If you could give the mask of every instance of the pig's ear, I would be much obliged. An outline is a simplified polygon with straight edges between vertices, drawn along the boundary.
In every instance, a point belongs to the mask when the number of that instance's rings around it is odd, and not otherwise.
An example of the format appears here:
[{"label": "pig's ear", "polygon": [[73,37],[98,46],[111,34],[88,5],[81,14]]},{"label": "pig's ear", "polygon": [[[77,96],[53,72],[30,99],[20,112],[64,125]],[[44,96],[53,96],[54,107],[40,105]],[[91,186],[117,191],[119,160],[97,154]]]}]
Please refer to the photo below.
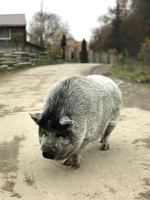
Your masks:
[{"label": "pig's ear", "polygon": [[29,113],[29,114],[34,121],[35,123],[39,125],[42,115],[41,113],[35,113],[33,114]]},{"label": "pig's ear", "polygon": [[60,124],[63,125],[73,125],[73,121],[67,116],[63,116],[59,121]]}]

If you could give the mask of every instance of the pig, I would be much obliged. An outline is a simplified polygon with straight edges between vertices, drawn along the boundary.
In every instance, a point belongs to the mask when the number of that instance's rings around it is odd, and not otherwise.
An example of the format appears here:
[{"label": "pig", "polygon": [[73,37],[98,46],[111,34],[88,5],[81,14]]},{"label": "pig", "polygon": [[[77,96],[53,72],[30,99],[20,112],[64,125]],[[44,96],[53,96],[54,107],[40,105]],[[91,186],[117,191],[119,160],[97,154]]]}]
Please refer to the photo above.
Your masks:
[{"label": "pig", "polygon": [[109,149],[109,143],[108,141],[110,134],[116,125],[118,121],[122,104],[122,97],[121,92],[119,88],[116,83],[109,78],[101,75],[91,75],[87,76],[75,76],[63,79],[57,82],[49,89],[48,94],[45,99],[43,109],[41,113],[30,114],[32,118],[39,128],[39,141],[41,148],[43,157],[47,159],[56,160],[65,160],[63,164],[69,166],[76,168],[80,168],[81,155],[88,145],[94,141],[100,140],[101,144],[100,149],[105,151]]}]

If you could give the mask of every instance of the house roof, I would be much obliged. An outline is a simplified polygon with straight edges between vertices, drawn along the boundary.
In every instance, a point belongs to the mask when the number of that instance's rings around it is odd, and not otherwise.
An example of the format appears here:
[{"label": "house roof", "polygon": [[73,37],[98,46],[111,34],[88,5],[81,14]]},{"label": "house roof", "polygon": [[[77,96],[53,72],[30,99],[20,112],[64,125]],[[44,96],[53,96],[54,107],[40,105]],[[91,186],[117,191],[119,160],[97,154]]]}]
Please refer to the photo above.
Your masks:
[{"label": "house roof", "polygon": [[69,40],[67,40],[67,45],[72,51],[77,48],[80,48],[81,44],[81,42],[79,41],[77,41],[73,39]]},{"label": "house roof", "polygon": [[23,14],[1,14],[0,17],[0,26],[25,26],[26,24],[25,15]]},{"label": "house roof", "polygon": [[69,40],[67,40],[67,46],[71,46],[69,47],[73,46],[71,47],[77,47],[81,45],[81,42],[79,41],[77,41],[73,39]]}]

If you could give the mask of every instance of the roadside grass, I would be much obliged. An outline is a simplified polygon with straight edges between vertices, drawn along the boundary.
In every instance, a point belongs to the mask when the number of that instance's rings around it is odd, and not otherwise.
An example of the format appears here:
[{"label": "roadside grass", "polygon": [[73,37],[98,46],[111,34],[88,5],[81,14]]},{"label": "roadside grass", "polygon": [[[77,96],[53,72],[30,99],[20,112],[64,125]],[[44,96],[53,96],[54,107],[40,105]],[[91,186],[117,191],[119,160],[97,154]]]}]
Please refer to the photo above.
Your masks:
[{"label": "roadside grass", "polygon": [[113,75],[119,78],[130,81],[134,82],[145,83],[150,83],[150,66],[142,66],[132,65],[120,64],[116,64],[112,66],[112,71]]},{"label": "roadside grass", "polygon": [[54,60],[53,62],[52,58],[42,58],[44,59],[35,60],[33,64],[35,66],[40,66],[45,65],[54,64]]}]

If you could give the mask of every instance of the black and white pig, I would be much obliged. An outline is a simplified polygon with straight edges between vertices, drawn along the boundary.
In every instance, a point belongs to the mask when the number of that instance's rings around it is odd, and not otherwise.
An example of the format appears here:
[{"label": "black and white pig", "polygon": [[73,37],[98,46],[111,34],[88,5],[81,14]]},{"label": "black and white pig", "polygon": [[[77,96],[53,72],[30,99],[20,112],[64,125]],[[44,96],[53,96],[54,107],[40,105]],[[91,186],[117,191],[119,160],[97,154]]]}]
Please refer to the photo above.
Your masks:
[{"label": "black and white pig", "polygon": [[49,159],[53,159],[57,160],[66,159],[63,165],[71,166],[77,168],[80,166],[81,155],[86,146],[93,141],[100,139],[101,141],[101,145],[100,149],[105,150],[109,149],[108,139],[111,132],[116,125],[118,121],[119,116],[122,103],[122,98],[121,93],[117,85],[110,79],[106,77],[99,75],[91,75],[89,76],[75,76],[61,80],[52,86],[49,91],[44,103],[43,111],[40,113],[31,114],[32,119],[36,122],[39,127],[39,139],[43,157]]}]

